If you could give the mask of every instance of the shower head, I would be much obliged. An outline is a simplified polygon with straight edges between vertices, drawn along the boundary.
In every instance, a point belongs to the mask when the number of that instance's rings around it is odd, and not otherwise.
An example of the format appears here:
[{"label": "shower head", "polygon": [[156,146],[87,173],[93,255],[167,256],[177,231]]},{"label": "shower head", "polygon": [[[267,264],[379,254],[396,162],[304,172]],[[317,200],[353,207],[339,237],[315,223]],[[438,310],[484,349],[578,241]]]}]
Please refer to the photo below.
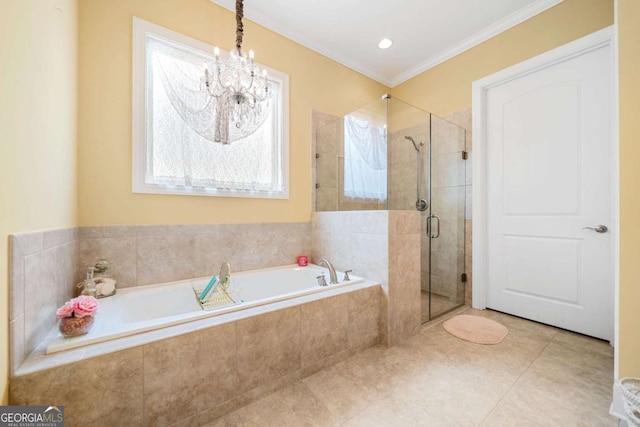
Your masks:
[{"label": "shower head", "polygon": [[422,142],[421,141],[418,145],[415,141],[413,137],[409,136],[404,136],[405,139],[411,141],[413,145],[415,150],[418,152],[420,152],[420,148],[418,147],[421,147],[425,144]]}]

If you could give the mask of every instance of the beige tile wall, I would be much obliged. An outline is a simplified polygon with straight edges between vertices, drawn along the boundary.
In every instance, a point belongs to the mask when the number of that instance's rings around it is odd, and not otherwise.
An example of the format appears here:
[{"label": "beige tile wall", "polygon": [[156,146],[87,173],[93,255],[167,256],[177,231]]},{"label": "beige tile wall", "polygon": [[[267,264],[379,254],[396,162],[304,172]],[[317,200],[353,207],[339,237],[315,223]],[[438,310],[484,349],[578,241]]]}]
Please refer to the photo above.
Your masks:
[{"label": "beige tile wall", "polygon": [[406,140],[404,136],[412,136],[417,143],[423,142],[422,163],[422,197],[427,198],[429,162],[429,151],[428,146],[430,126],[428,121],[406,128],[388,133],[389,153],[389,173],[388,177],[389,209],[394,210],[414,210],[417,198],[418,166],[417,159],[418,155],[410,141]]},{"label": "beige tile wall", "polygon": [[344,130],[342,118],[314,110],[312,114],[312,196],[313,203],[311,211],[383,210],[387,207],[387,200],[354,198],[345,196],[343,190],[343,152]]},{"label": "beige tile wall", "polygon": [[10,403],[14,405],[40,404],[50,402],[65,406],[65,417],[68,425],[95,425],[162,426],[175,425],[194,426],[206,424],[211,420],[272,392],[281,387],[337,362],[379,341],[380,286],[371,286],[351,292],[237,321],[67,365],[13,378],[11,382]]},{"label": "beige tile wall", "polygon": [[9,291],[10,351],[11,373],[15,370],[46,336],[55,322],[55,310],[73,295],[76,275],[76,262],[78,250],[77,238],[77,230],[73,228],[56,230],[21,234],[10,236],[10,287]]},{"label": "beige tile wall", "polygon": [[119,287],[129,287],[216,274],[224,261],[229,261],[233,270],[242,271],[295,263],[298,255],[310,252],[310,223],[282,223],[278,224],[235,224],[111,227],[84,227],[79,230],[79,265],[90,266],[96,259],[105,258],[111,262],[111,275],[117,279]]},{"label": "beige tile wall", "polygon": [[393,345],[416,333],[420,325],[420,223],[418,211],[346,211],[344,212],[316,212],[312,214],[312,258],[314,262],[321,258],[327,258],[339,270],[353,269],[353,274],[373,280],[381,284],[383,288],[381,338],[388,345]]},{"label": "beige tile wall", "polygon": [[312,203],[312,211],[331,211],[338,210],[338,156],[342,147],[343,130],[341,118],[327,113],[312,110]]},{"label": "beige tile wall", "polygon": [[[471,159],[467,160],[465,166],[461,164],[460,154],[466,141],[467,150],[471,150],[471,109],[465,109],[441,118],[433,116],[432,123],[424,119],[420,124],[389,132],[388,204],[383,202],[345,198],[340,192],[341,166],[338,159],[343,137],[342,123],[337,117],[314,111],[312,117],[314,124],[314,168],[314,200],[318,201],[313,210],[322,211],[377,210],[381,209],[400,210],[413,210],[417,197],[417,165],[416,153],[411,143],[403,138],[409,134],[418,142],[425,142],[425,152],[423,156],[423,172],[424,194],[426,198],[429,176],[430,155],[427,142],[432,138],[433,164],[432,176],[433,202],[441,219],[441,238],[433,240],[432,263],[434,270],[431,276],[433,292],[455,302],[464,301],[469,305],[471,298]],[[422,232],[421,286],[423,290],[429,290],[429,239]],[[460,276],[464,270],[468,276],[468,285],[462,284]],[[422,223],[426,225],[426,214],[423,214]],[[320,155],[320,159],[315,159],[316,152]],[[316,182],[320,184],[320,188],[315,188]],[[462,210],[463,202],[467,206]]]}]

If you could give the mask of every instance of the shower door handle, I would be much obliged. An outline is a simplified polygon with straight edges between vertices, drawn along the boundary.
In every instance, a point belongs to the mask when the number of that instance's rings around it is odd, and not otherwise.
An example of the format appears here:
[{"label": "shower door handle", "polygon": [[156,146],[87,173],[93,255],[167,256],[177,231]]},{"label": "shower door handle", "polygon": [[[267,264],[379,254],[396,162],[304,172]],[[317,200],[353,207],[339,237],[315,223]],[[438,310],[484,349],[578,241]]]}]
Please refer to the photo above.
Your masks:
[{"label": "shower door handle", "polygon": [[[433,214],[432,214],[427,217],[427,237],[432,238],[438,238],[440,234],[440,220],[438,216]],[[432,223],[435,218],[436,222],[436,232],[437,233],[433,234],[433,227]]]}]

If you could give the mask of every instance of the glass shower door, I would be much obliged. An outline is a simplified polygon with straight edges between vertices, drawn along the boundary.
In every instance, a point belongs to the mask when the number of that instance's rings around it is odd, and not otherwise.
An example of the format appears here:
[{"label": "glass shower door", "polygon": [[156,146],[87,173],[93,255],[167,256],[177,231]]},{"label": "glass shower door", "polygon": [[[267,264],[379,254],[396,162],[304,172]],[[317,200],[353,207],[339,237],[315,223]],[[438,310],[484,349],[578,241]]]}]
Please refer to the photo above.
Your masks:
[{"label": "glass shower door", "polygon": [[431,114],[430,139],[428,162],[429,207],[426,223],[426,237],[429,247],[429,275],[429,320],[464,304],[464,293],[466,277],[464,273],[465,259],[465,190],[466,177],[465,170],[465,130],[437,116]]}]

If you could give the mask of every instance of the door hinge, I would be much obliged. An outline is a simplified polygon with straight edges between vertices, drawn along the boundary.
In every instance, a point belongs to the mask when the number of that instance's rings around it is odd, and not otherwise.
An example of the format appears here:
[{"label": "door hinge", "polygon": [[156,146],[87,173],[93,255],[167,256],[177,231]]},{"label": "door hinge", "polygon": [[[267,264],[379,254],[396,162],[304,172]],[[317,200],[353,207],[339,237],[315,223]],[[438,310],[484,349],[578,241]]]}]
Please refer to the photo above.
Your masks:
[{"label": "door hinge", "polygon": [[465,273],[464,272],[461,276],[461,282],[466,283],[467,281],[467,274]]},{"label": "door hinge", "polygon": [[468,152],[466,151],[462,151],[462,158],[463,160],[467,160],[468,158]]}]

